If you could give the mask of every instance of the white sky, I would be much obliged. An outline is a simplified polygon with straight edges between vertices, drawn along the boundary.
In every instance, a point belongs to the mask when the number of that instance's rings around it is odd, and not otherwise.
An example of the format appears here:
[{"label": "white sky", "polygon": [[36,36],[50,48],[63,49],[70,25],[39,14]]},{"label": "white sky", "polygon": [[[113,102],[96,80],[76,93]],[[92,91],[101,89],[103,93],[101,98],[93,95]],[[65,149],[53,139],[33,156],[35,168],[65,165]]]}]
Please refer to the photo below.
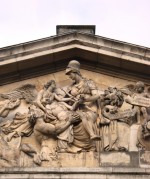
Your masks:
[{"label": "white sky", "polygon": [[11,45],[34,40],[51,36],[56,35],[56,25],[96,25],[96,35],[102,36],[131,43],[148,47],[150,47],[150,0],[0,0],[0,47],[3,47]]}]

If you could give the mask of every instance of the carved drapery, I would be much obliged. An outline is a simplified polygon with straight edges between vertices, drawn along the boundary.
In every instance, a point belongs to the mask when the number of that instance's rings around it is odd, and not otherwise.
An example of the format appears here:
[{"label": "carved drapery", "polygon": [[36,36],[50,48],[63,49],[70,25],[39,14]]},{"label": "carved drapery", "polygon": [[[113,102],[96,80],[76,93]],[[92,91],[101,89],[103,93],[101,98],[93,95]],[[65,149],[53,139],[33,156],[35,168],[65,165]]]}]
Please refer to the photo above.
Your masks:
[{"label": "carved drapery", "polygon": [[[136,138],[137,147],[141,150],[150,150],[150,87],[145,85],[143,82],[138,82],[134,85],[127,85],[122,88],[118,87],[109,87],[103,91],[99,88],[97,86],[94,81],[83,77],[80,71],[80,63],[75,60],[71,60],[66,69],[66,74],[72,81],[71,85],[60,88],[58,88],[55,81],[50,79],[44,86],[42,90],[37,90],[36,86],[32,84],[26,84],[7,93],[0,94],[0,100],[1,132],[0,138],[1,146],[0,152],[1,157],[0,162],[0,167],[21,166],[29,166],[26,162],[22,161],[27,157],[29,159],[33,166],[44,166],[47,161],[52,166],[61,166],[63,161],[60,159],[59,154],[63,154],[70,153],[76,155],[85,151],[94,151],[98,153],[112,151],[129,151],[129,139],[130,129],[135,123],[138,127],[138,130]],[[24,102],[27,112],[21,113],[18,109],[22,102]],[[12,114],[12,118],[7,119],[7,116],[11,116],[12,111],[16,111],[14,117]]]}]

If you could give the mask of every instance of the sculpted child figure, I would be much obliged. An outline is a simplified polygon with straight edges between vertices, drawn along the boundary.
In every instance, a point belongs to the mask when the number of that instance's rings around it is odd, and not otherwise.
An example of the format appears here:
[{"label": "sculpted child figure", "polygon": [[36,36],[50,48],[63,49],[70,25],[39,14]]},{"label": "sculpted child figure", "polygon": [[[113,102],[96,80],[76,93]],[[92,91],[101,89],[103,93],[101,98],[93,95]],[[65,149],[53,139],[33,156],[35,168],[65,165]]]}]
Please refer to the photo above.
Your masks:
[{"label": "sculpted child figure", "polygon": [[[56,84],[54,80],[51,80],[49,81],[45,84],[43,89],[38,93],[37,100],[36,102],[38,106],[39,107],[45,112],[47,112],[46,107],[47,104],[51,104],[54,100],[55,101],[61,102],[62,105],[67,107],[70,110],[74,111],[76,108],[78,104],[78,101],[76,101],[72,98],[74,97],[65,97],[66,93],[67,92],[61,89],[59,89],[59,95],[54,91],[58,90],[56,88]],[[65,102],[71,102],[74,104],[70,105]],[[50,116],[53,118],[53,117],[55,118],[54,116]]]},{"label": "sculpted child figure", "polygon": [[[46,115],[45,119],[44,119],[46,123],[50,123],[54,125],[61,124],[62,126],[66,125],[67,121],[71,118],[74,117],[78,117],[79,119],[79,115],[73,111],[69,111],[68,108],[73,110],[73,106],[68,105],[66,102],[67,101],[74,101],[70,98],[63,98],[63,93],[58,96],[55,92],[56,86],[55,81],[51,80],[44,85],[44,89],[39,92],[37,99],[37,105],[44,111]],[[74,137],[73,134],[73,128],[72,130],[73,125],[70,125],[61,133],[57,135],[58,141],[58,151],[61,152],[73,152],[69,149],[69,145],[73,142]]]}]

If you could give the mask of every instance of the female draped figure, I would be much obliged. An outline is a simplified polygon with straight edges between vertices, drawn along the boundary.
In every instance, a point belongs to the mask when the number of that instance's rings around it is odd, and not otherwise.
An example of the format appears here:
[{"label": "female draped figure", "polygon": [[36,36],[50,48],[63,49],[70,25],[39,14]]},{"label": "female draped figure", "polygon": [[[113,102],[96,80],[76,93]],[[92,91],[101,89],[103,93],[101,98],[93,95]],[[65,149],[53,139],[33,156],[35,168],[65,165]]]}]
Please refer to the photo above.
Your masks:
[{"label": "female draped figure", "polygon": [[69,62],[69,63],[66,70],[66,73],[73,82],[69,87],[68,85],[67,94],[70,98],[71,97],[77,102],[75,108],[76,111],[79,115],[81,119],[81,122],[73,126],[74,138],[73,144],[77,147],[89,150],[95,148],[95,140],[100,140],[100,136],[96,135],[96,131],[97,129],[96,125],[96,121],[98,117],[98,103],[99,97],[98,90],[95,84],[92,80],[87,79],[83,77],[82,76],[80,72],[80,64],[77,60],[73,60]]}]

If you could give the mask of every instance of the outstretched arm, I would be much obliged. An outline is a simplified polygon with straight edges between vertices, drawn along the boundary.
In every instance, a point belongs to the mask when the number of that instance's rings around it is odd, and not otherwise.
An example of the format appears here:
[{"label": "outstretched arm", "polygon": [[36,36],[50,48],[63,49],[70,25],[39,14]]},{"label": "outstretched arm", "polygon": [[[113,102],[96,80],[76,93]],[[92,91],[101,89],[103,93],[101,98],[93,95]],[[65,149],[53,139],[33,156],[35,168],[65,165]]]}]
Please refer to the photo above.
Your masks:
[{"label": "outstretched arm", "polygon": [[84,100],[86,102],[88,102],[95,101],[100,98],[100,95],[98,94],[94,95],[91,96],[86,98],[85,96]]},{"label": "outstretched arm", "polygon": [[63,102],[74,101],[70,98],[61,98],[56,94],[55,93],[55,99],[58,101]]},{"label": "outstretched arm", "polygon": [[56,124],[58,125],[53,125],[49,123],[45,123],[43,119],[41,118],[40,120],[39,118],[34,128],[34,130],[35,130],[45,135],[57,135],[61,133],[66,130],[69,126],[75,122],[79,121],[80,119],[79,120],[79,115],[76,115],[72,116],[67,122],[66,120],[63,124],[61,123]]},{"label": "outstretched arm", "polygon": [[44,90],[42,90],[38,93],[37,100],[38,101],[36,101],[39,108],[43,110],[45,113],[45,108],[41,102],[43,96]]}]

